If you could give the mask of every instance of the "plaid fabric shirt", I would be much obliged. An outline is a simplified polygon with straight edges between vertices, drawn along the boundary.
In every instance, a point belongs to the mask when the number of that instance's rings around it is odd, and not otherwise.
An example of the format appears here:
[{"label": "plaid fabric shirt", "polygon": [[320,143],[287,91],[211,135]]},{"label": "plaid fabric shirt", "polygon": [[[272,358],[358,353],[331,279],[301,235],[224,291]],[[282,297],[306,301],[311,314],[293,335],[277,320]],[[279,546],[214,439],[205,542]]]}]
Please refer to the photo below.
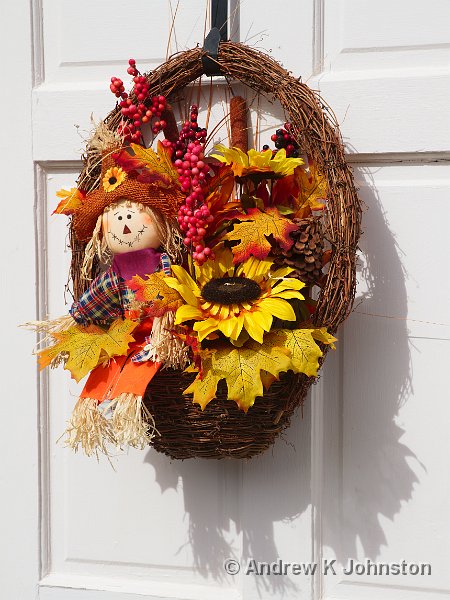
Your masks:
[{"label": "plaid fabric shirt", "polygon": [[[115,319],[125,316],[125,312],[135,296],[134,291],[127,287],[125,280],[118,276],[112,267],[106,271],[95,279],[90,286],[77,302],[74,302],[70,310],[71,315],[77,323],[84,326],[91,323],[102,324],[109,323]],[[163,270],[166,274],[170,275],[170,260],[167,254],[163,253],[161,256],[159,268],[156,270]]]}]

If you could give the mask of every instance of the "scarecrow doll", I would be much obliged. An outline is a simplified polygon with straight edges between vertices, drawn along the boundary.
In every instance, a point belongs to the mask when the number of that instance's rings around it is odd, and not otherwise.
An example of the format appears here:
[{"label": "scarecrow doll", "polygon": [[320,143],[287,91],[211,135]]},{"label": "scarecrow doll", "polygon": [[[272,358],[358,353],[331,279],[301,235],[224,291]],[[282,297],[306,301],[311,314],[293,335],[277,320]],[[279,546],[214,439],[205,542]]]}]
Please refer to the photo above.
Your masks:
[{"label": "scarecrow doll", "polygon": [[[120,347],[116,354],[114,350],[101,354],[98,363],[91,371],[68,423],[67,444],[76,450],[80,447],[89,455],[101,451],[107,453],[105,442],[143,448],[151,439],[154,433],[153,420],[142,401],[147,386],[161,366],[183,368],[187,361],[187,348],[176,333],[173,311],[166,311],[161,317],[155,316],[146,304],[137,300],[133,278],[146,279],[154,273],[171,274],[171,261],[181,262],[181,244],[176,222],[177,211],[184,198],[176,182],[141,163],[137,164],[128,148],[110,146],[102,151],[100,185],[87,195],[76,189],[58,194],[64,198],[55,212],[72,215],[74,231],[78,241],[86,244],[81,272],[83,279],[89,279],[95,261],[105,266],[104,270],[92,280],[88,288],[72,305],[69,318],[62,319],[58,328],[47,326],[46,331],[59,341],[70,333],[72,339],[92,336],[92,344],[83,345],[79,352],[91,352],[99,335],[109,337]],[[68,357],[57,351],[57,345],[40,352],[53,367]]]}]

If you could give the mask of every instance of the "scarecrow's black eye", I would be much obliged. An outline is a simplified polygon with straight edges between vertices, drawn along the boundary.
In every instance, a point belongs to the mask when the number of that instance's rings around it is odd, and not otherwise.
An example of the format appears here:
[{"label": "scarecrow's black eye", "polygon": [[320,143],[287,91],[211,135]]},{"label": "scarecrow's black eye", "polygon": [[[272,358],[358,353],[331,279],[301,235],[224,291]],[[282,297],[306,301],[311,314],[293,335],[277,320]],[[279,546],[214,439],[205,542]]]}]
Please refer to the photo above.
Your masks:
[{"label": "scarecrow's black eye", "polygon": [[132,218],[131,214],[128,214],[127,217],[127,219],[131,219]]},{"label": "scarecrow's black eye", "polygon": [[118,220],[122,220],[123,218],[124,217],[120,216],[119,215]]}]

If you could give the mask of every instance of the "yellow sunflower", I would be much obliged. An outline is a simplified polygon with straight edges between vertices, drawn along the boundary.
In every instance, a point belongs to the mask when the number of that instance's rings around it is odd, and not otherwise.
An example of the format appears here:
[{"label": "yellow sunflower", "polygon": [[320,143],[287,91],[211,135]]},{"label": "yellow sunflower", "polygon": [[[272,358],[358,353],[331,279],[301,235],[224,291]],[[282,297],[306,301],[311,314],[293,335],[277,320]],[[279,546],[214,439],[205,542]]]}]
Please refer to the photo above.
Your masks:
[{"label": "yellow sunflower", "polygon": [[286,300],[291,299],[305,299],[298,291],[306,285],[295,279],[285,277],[294,270],[287,267],[273,271],[273,261],[252,258],[237,266],[233,264],[233,253],[223,247],[214,250],[217,259],[196,267],[197,284],[181,266],[172,265],[173,277],[165,277],[168,286],[178,291],[186,303],[177,309],[175,323],[179,324],[192,320],[196,321],[193,328],[197,333],[200,342],[214,333],[220,331],[233,343],[240,344],[247,334],[259,343],[263,343],[263,335],[270,330],[274,317],[284,320],[295,321],[296,317],[293,308]]},{"label": "yellow sunflower", "polygon": [[106,172],[102,180],[103,188],[106,192],[111,192],[119,186],[126,179],[127,175],[123,169],[119,167],[110,167]]},{"label": "yellow sunflower", "polygon": [[229,148],[220,144],[215,147],[215,151],[220,153],[210,155],[225,164],[231,165],[233,172],[236,177],[242,177],[256,173],[263,173],[272,174],[277,177],[281,177],[293,174],[295,168],[305,162],[300,158],[287,158],[285,149],[280,149],[273,157],[271,149],[259,152],[252,149],[245,153],[238,148]]}]

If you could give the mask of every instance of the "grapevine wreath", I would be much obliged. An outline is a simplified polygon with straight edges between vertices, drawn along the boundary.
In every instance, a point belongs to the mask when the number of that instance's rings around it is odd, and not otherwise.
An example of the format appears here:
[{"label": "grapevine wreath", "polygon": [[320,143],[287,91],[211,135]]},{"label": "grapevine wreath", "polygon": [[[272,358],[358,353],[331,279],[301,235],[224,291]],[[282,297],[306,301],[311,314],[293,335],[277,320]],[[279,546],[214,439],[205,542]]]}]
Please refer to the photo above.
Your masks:
[{"label": "grapevine wreath", "polygon": [[[355,254],[360,231],[360,205],[334,116],[321,98],[267,55],[239,43],[221,42],[214,67],[231,83],[237,81],[281,104],[289,120],[271,136],[276,148],[247,149],[247,110],[244,98],[234,96],[230,102],[231,143],[206,152],[207,131],[198,120],[198,106],[192,105],[180,131],[171,106],[180,102],[189,85],[205,74],[205,49],[196,48],[175,55],[152,72],[142,75],[131,58],[128,70],[135,87],[128,95],[121,80],[113,76],[110,87],[118,103],[89,139],[76,189],[58,191],[60,201],[54,212],[70,216],[71,272],[74,300],[69,316],[36,324],[37,330],[45,332],[51,344],[38,352],[41,367],[63,364],[77,381],[90,374],[67,426],[67,445],[96,455],[114,446],[152,447],[174,458],[248,458],[264,451],[285,427],[313,381],[338,328],[351,309],[355,285]],[[143,135],[147,129],[162,138],[146,144]],[[314,301],[313,288],[320,290]]]}]

